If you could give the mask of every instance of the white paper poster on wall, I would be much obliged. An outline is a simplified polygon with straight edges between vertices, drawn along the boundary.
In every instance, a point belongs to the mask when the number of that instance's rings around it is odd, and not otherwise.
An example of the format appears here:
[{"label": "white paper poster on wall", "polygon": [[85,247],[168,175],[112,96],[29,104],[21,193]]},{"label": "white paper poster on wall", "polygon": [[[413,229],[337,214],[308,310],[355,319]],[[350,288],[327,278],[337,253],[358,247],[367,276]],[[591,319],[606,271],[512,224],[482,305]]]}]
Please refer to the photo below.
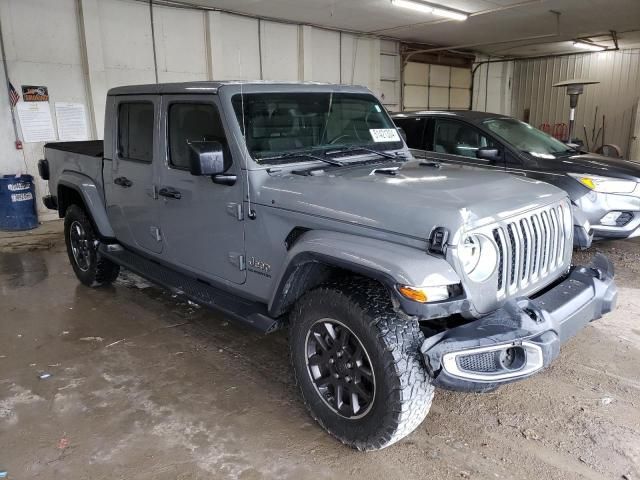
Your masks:
[{"label": "white paper poster on wall", "polygon": [[56,121],[57,122],[59,141],[80,141],[88,139],[87,122],[86,123],[85,107],[83,103],[55,102]]},{"label": "white paper poster on wall", "polygon": [[52,120],[50,109],[49,102],[18,102],[17,107],[18,115],[20,122],[24,142],[28,143],[52,141],[56,140],[56,136]]}]

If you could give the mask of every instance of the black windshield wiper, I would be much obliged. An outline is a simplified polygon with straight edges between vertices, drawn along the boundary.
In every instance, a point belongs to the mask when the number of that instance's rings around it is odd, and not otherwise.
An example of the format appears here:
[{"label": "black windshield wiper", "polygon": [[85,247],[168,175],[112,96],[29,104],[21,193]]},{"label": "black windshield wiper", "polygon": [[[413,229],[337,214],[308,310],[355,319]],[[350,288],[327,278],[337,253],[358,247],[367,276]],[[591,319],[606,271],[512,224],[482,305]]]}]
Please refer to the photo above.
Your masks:
[{"label": "black windshield wiper", "polygon": [[358,151],[363,151],[369,153],[376,154],[385,158],[396,160],[401,159],[406,159],[406,156],[400,156],[376,150],[361,146],[357,146],[353,146],[345,147],[333,150],[329,150],[325,151],[325,155],[331,155],[351,152]]},{"label": "black windshield wiper", "polygon": [[257,159],[261,162],[266,161],[273,161],[284,160],[293,158],[298,157],[303,157],[308,158],[326,163],[335,166],[344,166],[344,163],[330,158],[325,158],[306,152],[288,152],[283,154],[269,157],[265,157]]}]

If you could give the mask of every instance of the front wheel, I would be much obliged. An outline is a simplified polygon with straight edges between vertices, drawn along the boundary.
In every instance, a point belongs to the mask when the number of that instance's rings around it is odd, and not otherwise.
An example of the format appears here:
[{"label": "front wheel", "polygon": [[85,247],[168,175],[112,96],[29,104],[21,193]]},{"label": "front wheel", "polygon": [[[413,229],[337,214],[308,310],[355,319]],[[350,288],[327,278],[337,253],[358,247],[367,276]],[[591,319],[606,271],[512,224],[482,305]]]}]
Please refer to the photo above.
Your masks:
[{"label": "front wheel", "polygon": [[111,284],[119,275],[119,266],[101,256],[98,250],[98,240],[91,221],[83,208],[72,204],[65,213],[64,230],[67,251],[71,265],[78,279],[84,284],[91,287],[97,287]]},{"label": "front wheel", "polygon": [[293,369],[305,403],[312,416],[331,434],[344,443],[360,450],[375,450],[387,447],[410,433],[423,421],[429,410],[433,396],[434,389],[421,360],[420,347],[424,338],[417,321],[398,317],[391,304],[388,292],[379,284],[368,279],[354,278],[347,281],[321,286],[304,295],[292,313],[290,325],[290,344]]}]

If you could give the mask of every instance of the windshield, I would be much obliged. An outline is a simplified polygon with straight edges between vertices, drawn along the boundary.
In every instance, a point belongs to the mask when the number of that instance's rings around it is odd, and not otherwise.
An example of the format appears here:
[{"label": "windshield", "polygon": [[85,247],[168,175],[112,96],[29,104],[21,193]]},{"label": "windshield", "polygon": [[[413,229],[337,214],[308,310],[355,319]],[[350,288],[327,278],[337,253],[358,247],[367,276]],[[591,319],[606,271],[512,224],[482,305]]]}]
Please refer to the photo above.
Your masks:
[{"label": "windshield", "polygon": [[494,133],[516,148],[535,157],[552,159],[576,153],[577,152],[560,141],[526,123],[510,118],[493,119],[483,122],[486,127]]},{"label": "windshield", "polygon": [[237,94],[233,96],[232,102],[240,127],[245,133],[247,148],[255,160],[260,163],[273,163],[277,160],[281,161],[286,157],[288,162],[313,160],[312,156],[304,156],[305,152],[312,152],[317,155],[347,147],[363,147],[378,151],[403,148],[403,144],[395,127],[382,106],[372,95],[366,94],[336,93],[288,92],[290,93],[259,93]]}]

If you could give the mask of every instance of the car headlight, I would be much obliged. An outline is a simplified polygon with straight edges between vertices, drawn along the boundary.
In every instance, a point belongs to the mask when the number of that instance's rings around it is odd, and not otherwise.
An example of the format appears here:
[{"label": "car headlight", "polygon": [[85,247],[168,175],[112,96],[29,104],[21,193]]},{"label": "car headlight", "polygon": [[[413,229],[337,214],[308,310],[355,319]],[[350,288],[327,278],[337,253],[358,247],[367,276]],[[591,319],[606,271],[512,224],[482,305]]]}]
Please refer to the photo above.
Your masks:
[{"label": "car headlight", "polygon": [[588,174],[569,173],[570,176],[575,179],[588,188],[597,192],[604,193],[632,193],[636,188],[637,182],[631,180],[627,180]]},{"label": "car headlight", "polygon": [[482,282],[488,279],[493,273],[497,265],[497,251],[495,245],[485,235],[467,235],[460,246],[458,255],[467,276],[473,281],[478,282]]}]

